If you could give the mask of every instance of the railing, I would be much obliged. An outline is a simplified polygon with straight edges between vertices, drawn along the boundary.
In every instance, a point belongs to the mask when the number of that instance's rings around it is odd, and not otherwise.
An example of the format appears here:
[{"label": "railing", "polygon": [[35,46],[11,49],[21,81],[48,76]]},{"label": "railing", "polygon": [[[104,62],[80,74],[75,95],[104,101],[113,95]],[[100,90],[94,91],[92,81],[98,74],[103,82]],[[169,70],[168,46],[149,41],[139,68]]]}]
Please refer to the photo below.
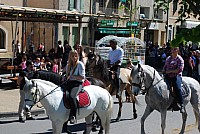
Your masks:
[{"label": "railing", "polygon": [[107,15],[113,15],[118,14],[118,11],[120,10],[112,8],[99,7],[99,9],[98,13],[101,13]]}]

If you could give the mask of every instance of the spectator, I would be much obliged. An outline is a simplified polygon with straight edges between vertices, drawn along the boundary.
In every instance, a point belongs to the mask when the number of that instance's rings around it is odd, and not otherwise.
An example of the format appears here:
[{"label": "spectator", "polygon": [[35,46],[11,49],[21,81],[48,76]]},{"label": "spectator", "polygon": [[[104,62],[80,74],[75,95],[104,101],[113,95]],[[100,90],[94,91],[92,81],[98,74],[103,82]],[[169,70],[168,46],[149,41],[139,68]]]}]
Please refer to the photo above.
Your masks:
[{"label": "spectator", "polygon": [[64,69],[67,64],[68,57],[69,53],[72,49],[67,40],[65,40],[64,43],[64,52],[62,60],[62,66]]},{"label": "spectator", "polygon": [[198,71],[197,76],[198,74],[197,79],[200,83],[200,50],[196,50],[197,60],[197,65]]},{"label": "spectator", "polygon": [[40,69],[41,65],[40,59],[41,58],[37,57],[34,63],[34,68],[35,66],[36,70],[40,70],[41,68]]},{"label": "spectator", "polygon": [[40,68],[42,70],[47,70],[46,63],[45,64],[45,59],[46,58],[42,57],[40,63],[41,63]]},{"label": "spectator", "polygon": [[27,58],[28,57],[24,56],[22,58],[22,64],[21,62],[22,70],[26,68],[26,62]]},{"label": "spectator", "polygon": [[64,51],[64,46],[63,48],[62,43],[59,39],[58,44],[56,51],[56,58],[58,59],[57,64],[58,62],[58,72],[62,71],[61,70],[61,66],[62,66],[61,62],[62,64],[62,59]]},{"label": "spectator", "polygon": [[[24,117],[25,107],[25,102],[24,104],[25,100],[24,101],[25,97],[25,94],[23,88],[25,84],[25,77],[28,77],[26,78],[31,79],[33,76],[33,62],[31,60],[27,60],[26,63],[26,68],[21,71],[23,72],[20,72],[17,83],[20,87],[20,99],[18,111],[19,115],[19,122],[20,122],[24,123],[25,121]],[[26,120],[33,120],[35,119],[31,116],[31,112],[30,111],[26,111]]]},{"label": "spectator", "polygon": [[55,73],[59,73],[57,61],[57,59],[54,59],[53,64],[52,72],[53,71]]}]

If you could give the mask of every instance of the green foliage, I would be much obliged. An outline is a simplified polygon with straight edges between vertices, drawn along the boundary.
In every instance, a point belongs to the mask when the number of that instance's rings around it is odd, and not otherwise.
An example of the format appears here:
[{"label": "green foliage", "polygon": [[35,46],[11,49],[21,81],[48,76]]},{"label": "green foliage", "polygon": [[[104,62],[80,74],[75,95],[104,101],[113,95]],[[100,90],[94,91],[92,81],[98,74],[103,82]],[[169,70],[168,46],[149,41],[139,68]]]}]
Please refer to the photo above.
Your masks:
[{"label": "green foliage", "polygon": [[166,4],[169,2],[176,2],[178,3],[180,7],[179,12],[178,10],[179,16],[178,21],[182,21],[191,17],[192,16],[196,18],[197,17],[200,21],[200,0],[155,0],[156,9],[157,8],[161,8],[161,7],[165,9],[166,11],[167,9]]},{"label": "green foliage", "polygon": [[175,40],[174,38],[171,42],[171,46],[173,47],[177,47],[180,43],[184,42],[188,42],[191,41],[195,43],[196,43],[200,42],[200,25],[195,28],[189,29],[182,29],[179,34],[176,35]]}]

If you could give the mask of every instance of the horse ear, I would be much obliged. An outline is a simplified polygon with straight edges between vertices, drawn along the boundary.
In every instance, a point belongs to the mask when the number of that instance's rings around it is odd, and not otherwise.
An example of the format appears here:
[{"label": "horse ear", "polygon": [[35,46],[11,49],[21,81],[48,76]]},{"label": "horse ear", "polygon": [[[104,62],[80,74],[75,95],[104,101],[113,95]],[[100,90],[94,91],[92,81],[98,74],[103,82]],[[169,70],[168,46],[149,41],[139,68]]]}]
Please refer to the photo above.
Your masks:
[{"label": "horse ear", "polygon": [[141,64],[138,63],[138,68],[141,68]]}]

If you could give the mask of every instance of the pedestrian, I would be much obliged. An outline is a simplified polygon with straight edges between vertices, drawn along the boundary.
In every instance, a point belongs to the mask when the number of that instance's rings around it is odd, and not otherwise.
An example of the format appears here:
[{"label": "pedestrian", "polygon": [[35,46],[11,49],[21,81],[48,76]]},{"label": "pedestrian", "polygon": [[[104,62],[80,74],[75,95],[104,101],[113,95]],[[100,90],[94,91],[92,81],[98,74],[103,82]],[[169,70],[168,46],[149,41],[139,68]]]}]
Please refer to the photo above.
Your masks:
[{"label": "pedestrian", "polygon": [[35,60],[34,64],[34,68],[36,68],[36,70],[40,70],[41,69],[41,65],[40,58],[38,56]]},{"label": "pedestrian", "polygon": [[58,45],[56,51],[56,58],[58,59],[57,63],[58,61],[58,72],[61,72],[62,60],[63,55],[64,51],[64,48],[60,39],[58,42]]},{"label": "pedestrian", "polygon": [[52,71],[55,73],[59,73],[57,61],[57,59],[54,59],[53,64]]},{"label": "pedestrian", "polygon": [[85,78],[85,68],[84,64],[80,61],[79,60],[79,56],[77,51],[75,50],[71,50],[69,54],[68,62],[66,70],[66,74],[67,82],[63,85],[64,91],[68,90],[70,95],[70,107],[71,105],[70,117],[69,119],[71,124],[74,124],[76,121],[76,117],[77,105],[76,98],[77,94],[81,91],[82,87],[83,86],[81,86]]},{"label": "pedestrian", "polygon": [[62,60],[62,68],[65,68],[67,64],[68,57],[69,53],[72,49],[67,40],[65,40],[64,43],[64,52]]},{"label": "pedestrian", "polygon": [[197,79],[200,83],[200,50],[196,50],[197,59],[197,63],[198,73],[197,72],[198,76],[197,75],[198,79]]},{"label": "pedestrian", "polygon": [[187,74],[188,77],[193,77],[193,72],[195,65],[194,60],[192,58],[192,52],[189,52],[188,55],[187,62],[188,60]]},{"label": "pedestrian", "polygon": [[26,63],[27,57],[24,55],[22,58],[22,64],[21,62],[22,70],[26,68]]},{"label": "pedestrian", "polygon": [[26,68],[22,70],[19,74],[17,83],[20,87],[20,99],[18,111],[19,117],[19,122],[20,122],[24,123],[25,121],[24,112],[26,112],[26,120],[33,120],[35,119],[31,116],[31,112],[27,110],[25,110],[25,94],[23,88],[25,84],[25,77],[28,77],[26,78],[31,79],[33,76],[33,62],[31,60],[27,60],[26,63]]},{"label": "pedestrian", "polygon": [[186,112],[184,110],[183,98],[181,90],[182,78],[182,74],[184,67],[184,61],[182,57],[178,54],[179,52],[179,48],[177,47],[173,47],[171,51],[172,52],[171,56],[167,57],[165,64],[163,68],[163,74],[165,74],[166,81],[169,87],[171,88],[169,85],[172,85],[174,93],[175,93],[176,97],[177,100],[180,105],[180,112],[182,113]]},{"label": "pedestrian", "polygon": [[[124,52],[122,48],[117,45],[117,41],[115,40],[111,40],[109,41],[111,49],[109,51],[108,60],[108,64],[110,68],[111,72],[112,70],[114,74],[114,79],[113,83],[114,82],[116,86],[116,98],[119,98],[121,94],[120,91],[120,82],[119,78],[120,74],[120,68],[123,58]],[[113,75],[112,73],[111,75]]]}]

